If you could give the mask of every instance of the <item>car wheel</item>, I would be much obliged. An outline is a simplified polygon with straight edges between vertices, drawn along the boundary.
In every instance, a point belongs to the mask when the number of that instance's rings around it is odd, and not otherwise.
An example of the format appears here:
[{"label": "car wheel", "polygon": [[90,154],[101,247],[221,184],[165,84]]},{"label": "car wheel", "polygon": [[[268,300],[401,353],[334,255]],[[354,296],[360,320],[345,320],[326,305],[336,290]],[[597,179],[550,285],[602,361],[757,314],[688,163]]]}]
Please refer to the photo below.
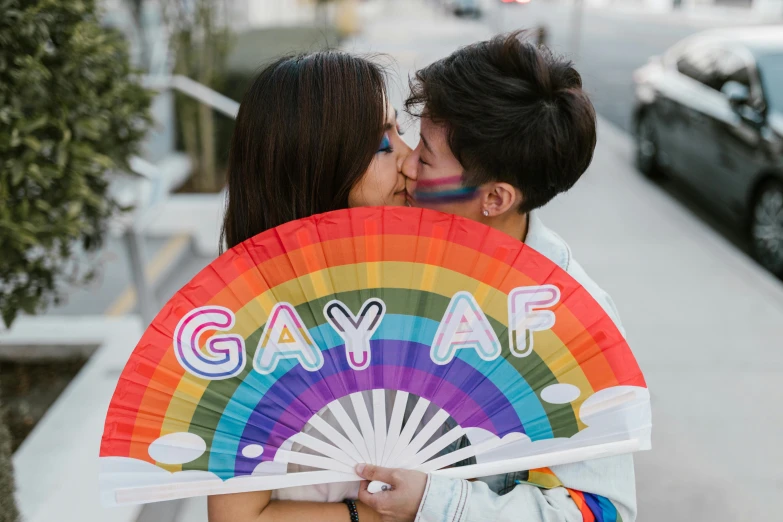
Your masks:
[{"label": "car wheel", "polygon": [[783,183],[776,181],[765,184],[755,199],[752,209],[750,232],[752,249],[755,257],[759,262],[773,273],[779,276],[783,276]]},{"label": "car wheel", "polygon": [[636,130],[636,163],[638,168],[642,174],[651,179],[656,179],[662,177],[661,169],[658,159],[658,144],[657,133],[651,120],[646,114],[642,113],[639,117]]}]

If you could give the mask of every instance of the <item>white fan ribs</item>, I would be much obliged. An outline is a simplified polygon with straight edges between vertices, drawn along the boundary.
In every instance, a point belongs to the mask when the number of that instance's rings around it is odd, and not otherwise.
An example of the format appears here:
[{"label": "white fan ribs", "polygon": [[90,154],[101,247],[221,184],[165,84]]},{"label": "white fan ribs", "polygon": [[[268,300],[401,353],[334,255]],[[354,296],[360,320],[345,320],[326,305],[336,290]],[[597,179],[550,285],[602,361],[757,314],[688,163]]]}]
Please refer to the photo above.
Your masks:
[{"label": "white fan ribs", "polygon": [[406,461],[400,463],[400,467],[408,469],[413,469],[427,461],[439,452],[458,440],[466,433],[461,427],[457,426],[436,440],[421,451],[410,458]]},{"label": "white fan ribs", "polygon": [[402,423],[406,409],[409,393],[402,391],[398,391],[396,395],[388,430],[388,435],[381,464],[386,467],[389,462],[389,458],[393,449],[394,449],[398,440],[402,427]]},{"label": "white fan ribs", "polygon": [[328,470],[336,471],[346,473],[354,473],[353,466],[344,464],[334,459],[310,454],[278,449],[278,458],[282,461],[292,463]]},{"label": "white fan ribs", "polygon": [[298,443],[303,446],[307,447],[348,466],[353,467],[359,462],[345,452],[338,448],[309,435],[305,433],[301,432],[292,437],[293,441]]},{"label": "white fan ribs", "polygon": [[447,420],[450,415],[444,410],[439,410],[421,430],[416,436],[411,443],[406,446],[399,454],[398,459],[400,466],[415,455]]},{"label": "white fan ribs", "polygon": [[309,420],[309,424],[323,435],[337,447],[342,450],[357,462],[363,462],[363,459],[352,443],[324,420],[321,417],[315,416]]},{"label": "white fan ribs", "polygon": [[383,457],[385,449],[387,428],[386,425],[386,390],[378,389],[372,390],[375,439],[375,463],[380,465],[383,461]]},{"label": "white fan ribs", "polygon": [[362,435],[362,437],[368,453],[368,463],[377,464],[375,446],[375,437],[373,425],[365,402],[361,392],[350,394],[350,398],[354,408]]},{"label": "white fan ribs", "polygon": [[509,442],[509,440],[504,441],[498,438],[493,438],[476,445],[471,445],[447,454],[422,464],[415,468],[416,470],[428,473],[448,466],[470,457],[476,456],[496,448]]},{"label": "white fan ribs", "polygon": [[399,436],[394,448],[390,454],[387,460],[388,465],[392,467],[398,467],[398,459],[401,453],[410,442],[426,411],[431,402],[420,396],[418,401]]}]

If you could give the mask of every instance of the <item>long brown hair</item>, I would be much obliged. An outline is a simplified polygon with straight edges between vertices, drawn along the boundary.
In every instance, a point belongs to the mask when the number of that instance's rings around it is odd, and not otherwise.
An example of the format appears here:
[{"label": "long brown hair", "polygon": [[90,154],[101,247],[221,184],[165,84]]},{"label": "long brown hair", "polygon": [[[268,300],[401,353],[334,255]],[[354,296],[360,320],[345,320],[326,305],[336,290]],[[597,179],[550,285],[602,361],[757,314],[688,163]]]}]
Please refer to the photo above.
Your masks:
[{"label": "long brown hair", "polygon": [[382,138],[386,114],[386,93],[384,73],[381,67],[363,58],[336,51],[325,51],[280,58],[262,70],[255,79],[242,100],[230,145],[227,180],[228,186],[226,210],[221,237],[230,248],[259,233],[289,221],[319,213],[348,207],[349,192],[370,165]]}]

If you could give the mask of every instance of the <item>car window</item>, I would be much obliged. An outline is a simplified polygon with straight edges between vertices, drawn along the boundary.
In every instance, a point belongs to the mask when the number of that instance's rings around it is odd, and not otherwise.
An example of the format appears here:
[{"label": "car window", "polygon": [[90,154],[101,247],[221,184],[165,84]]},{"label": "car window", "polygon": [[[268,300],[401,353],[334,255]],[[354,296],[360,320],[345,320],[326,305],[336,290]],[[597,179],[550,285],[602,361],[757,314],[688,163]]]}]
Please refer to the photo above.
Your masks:
[{"label": "car window", "polygon": [[724,84],[730,81],[734,81],[746,86],[750,92],[751,87],[750,78],[750,71],[744,59],[734,52],[726,50],[719,53],[716,59],[716,67],[717,71],[714,88],[720,91]]},{"label": "car window", "polygon": [[783,112],[783,54],[768,54],[758,57],[757,64],[767,106],[771,110]]},{"label": "car window", "polygon": [[714,84],[715,70],[715,50],[707,47],[699,46],[686,49],[677,61],[677,68],[680,73],[703,84],[711,86]]}]

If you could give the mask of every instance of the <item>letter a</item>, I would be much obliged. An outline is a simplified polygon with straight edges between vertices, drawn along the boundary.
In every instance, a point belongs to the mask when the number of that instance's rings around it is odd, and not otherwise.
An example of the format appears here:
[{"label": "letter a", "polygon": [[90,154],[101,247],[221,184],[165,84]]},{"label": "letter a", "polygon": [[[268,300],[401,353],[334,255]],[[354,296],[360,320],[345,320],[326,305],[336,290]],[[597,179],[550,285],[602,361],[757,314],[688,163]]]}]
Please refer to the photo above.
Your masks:
[{"label": "letter a", "polygon": [[371,354],[370,339],[379,326],[385,312],[385,305],[383,301],[374,298],[366,300],[360,310],[358,318],[354,316],[348,307],[338,300],[334,300],[327,303],[324,309],[324,316],[345,342],[346,355],[350,366],[355,370],[363,370],[369,366]]},{"label": "letter a", "polygon": [[532,352],[534,343],[533,332],[544,331],[553,327],[555,323],[555,314],[550,310],[538,310],[553,306],[560,301],[560,291],[556,286],[552,285],[520,287],[511,291],[508,297],[509,319],[509,343],[511,353],[517,357],[526,357]]},{"label": "letter a", "polygon": [[322,354],[310,337],[301,319],[293,306],[287,303],[277,303],[273,309],[262,333],[253,361],[254,369],[261,374],[269,374],[273,372],[281,359],[297,359],[304,369],[311,372],[319,370],[324,362]]},{"label": "letter a", "polygon": [[452,361],[458,349],[471,348],[475,350],[481,359],[489,361],[496,359],[501,353],[500,343],[495,333],[475,299],[470,293],[462,291],[453,296],[444,316],[435,335],[435,341],[431,349],[431,358],[436,364],[444,365]]}]

